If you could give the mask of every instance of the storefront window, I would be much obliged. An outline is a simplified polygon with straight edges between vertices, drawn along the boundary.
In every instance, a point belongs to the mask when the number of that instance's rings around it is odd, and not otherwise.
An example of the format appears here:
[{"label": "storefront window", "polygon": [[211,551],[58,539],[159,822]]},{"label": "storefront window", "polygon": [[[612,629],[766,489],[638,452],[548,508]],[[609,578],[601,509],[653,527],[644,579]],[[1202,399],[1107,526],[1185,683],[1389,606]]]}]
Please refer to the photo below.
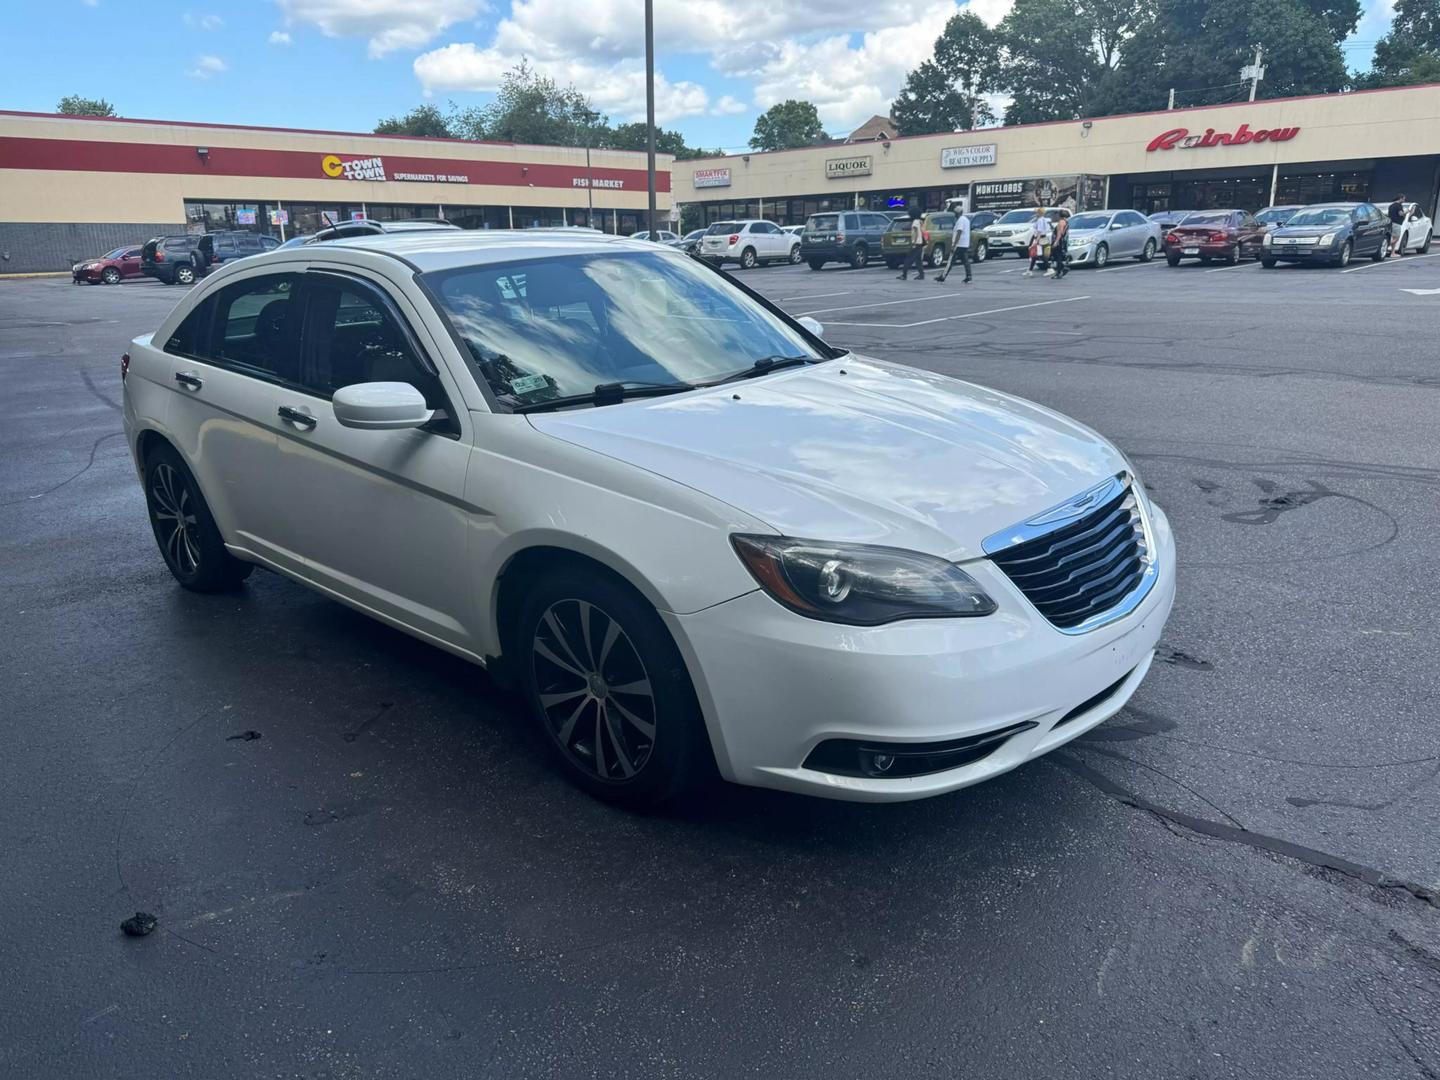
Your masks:
[{"label": "storefront window", "polygon": [[264,202],[210,202],[195,200],[184,200],[187,231],[194,233],[225,231],[249,231],[264,235],[277,235],[277,230],[269,224],[270,211],[276,204]]},{"label": "storefront window", "polygon": [[1369,197],[1372,175],[1368,172],[1331,172],[1302,175],[1281,175],[1276,186],[1277,205],[1307,204],[1340,201],[1366,201]]}]

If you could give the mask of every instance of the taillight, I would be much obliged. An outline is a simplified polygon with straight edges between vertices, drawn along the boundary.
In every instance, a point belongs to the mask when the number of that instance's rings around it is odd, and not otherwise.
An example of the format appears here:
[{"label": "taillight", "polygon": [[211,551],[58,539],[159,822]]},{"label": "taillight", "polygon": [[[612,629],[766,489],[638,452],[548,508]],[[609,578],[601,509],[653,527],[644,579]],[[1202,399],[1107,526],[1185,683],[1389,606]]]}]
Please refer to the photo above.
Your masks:
[{"label": "taillight", "polygon": [[120,365],[122,384],[127,377],[131,359],[130,354],[127,352],[122,354]]},{"label": "taillight", "polygon": [[1178,235],[1174,231],[1165,236],[1165,243],[1176,244],[1180,242]]},{"label": "taillight", "polygon": [[731,234],[728,239],[728,244],[733,245],[737,243],[739,239],[739,234]]}]

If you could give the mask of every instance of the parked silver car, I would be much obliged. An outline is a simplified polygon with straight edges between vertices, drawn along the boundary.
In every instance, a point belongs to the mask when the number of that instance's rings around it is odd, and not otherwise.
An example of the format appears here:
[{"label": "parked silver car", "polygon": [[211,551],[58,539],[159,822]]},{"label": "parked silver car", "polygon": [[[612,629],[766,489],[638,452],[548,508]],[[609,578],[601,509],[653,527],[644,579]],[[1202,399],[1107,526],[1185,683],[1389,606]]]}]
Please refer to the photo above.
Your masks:
[{"label": "parked silver car", "polygon": [[1076,214],[1069,219],[1069,263],[1073,266],[1091,265],[1102,269],[1111,259],[1132,257],[1148,263],[1160,249],[1162,240],[1162,227],[1134,210],[1100,210]]}]

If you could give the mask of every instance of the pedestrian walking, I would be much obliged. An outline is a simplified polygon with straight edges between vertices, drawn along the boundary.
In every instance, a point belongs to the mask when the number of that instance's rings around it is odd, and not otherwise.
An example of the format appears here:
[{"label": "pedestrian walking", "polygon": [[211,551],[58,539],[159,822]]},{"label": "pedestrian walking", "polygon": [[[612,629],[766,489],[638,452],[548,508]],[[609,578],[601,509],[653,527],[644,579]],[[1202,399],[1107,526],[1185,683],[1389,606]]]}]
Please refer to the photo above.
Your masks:
[{"label": "pedestrian walking", "polygon": [[1049,252],[1048,250],[1052,233],[1052,226],[1042,207],[1036,207],[1030,237],[1029,251],[1030,255],[1030,264],[1023,276],[1032,277],[1037,265],[1043,270],[1048,268]]},{"label": "pedestrian walking", "polygon": [[924,280],[923,262],[925,242],[925,234],[922,215],[918,208],[913,208],[909,211],[910,220],[911,248],[902,267],[902,273],[898,276],[898,280],[907,280],[912,264],[916,272],[916,280]]},{"label": "pedestrian walking", "polygon": [[1397,195],[1388,208],[1387,214],[1391,223],[1392,241],[1390,255],[1404,254],[1399,249],[1401,238],[1404,230],[1405,216],[1405,195],[1402,193]]},{"label": "pedestrian walking", "polygon": [[1068,274],[1068,217],[1060,216],[1054,225],[1051,243],[1051,268],[1046,273],[1059,280]]},{"label": "pedestrian walking", "polygon": [[957,209],[956,221],[951,239],[951,247],[945,266],[935,280],[942,284],[948,276],[958,253],[964,269],[964,283],[970,283],[972,279],[970,256],[971,228],[969,217],[962,209]]}]

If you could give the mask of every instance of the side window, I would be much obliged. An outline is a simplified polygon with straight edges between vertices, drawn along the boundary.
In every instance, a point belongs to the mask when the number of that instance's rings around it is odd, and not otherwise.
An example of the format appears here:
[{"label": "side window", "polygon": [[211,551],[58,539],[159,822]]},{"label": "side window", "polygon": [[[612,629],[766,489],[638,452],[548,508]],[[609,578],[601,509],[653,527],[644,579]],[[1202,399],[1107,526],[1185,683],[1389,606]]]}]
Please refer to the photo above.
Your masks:
[{"label": "side window", "polygon": [[134,248],[126,251],[123,257],[131,259],[139,259],[142,255],[142,249],[138,248]]},{"label": "side window", "polygon": [[277,274],[244,280],[224,288],[215,296],[208,345],[199,351],[201,358],[210,358],[246,373],[292,382],[298,381],[298,335],[302,319],[297,294],[298,274]]},{"label": "side window", "polygon": [[372,382],[405,382],[420,390],[432,410],[448,408],[439,379],[426,369],[414,351],[408,336],[385,304],[365,286],[332,284],[327,281],[310,287],[306,337],[300,381],[307,391],[326,399],[343,386]]},{"label": "side window", "polygon": [[206,299],[199,304],[181,323],[166,342],[164,346],[164,351],[173,355],[193,356],[199,355],[201,344],[205,339],[210,315],[213,305],[213,299]]}]

